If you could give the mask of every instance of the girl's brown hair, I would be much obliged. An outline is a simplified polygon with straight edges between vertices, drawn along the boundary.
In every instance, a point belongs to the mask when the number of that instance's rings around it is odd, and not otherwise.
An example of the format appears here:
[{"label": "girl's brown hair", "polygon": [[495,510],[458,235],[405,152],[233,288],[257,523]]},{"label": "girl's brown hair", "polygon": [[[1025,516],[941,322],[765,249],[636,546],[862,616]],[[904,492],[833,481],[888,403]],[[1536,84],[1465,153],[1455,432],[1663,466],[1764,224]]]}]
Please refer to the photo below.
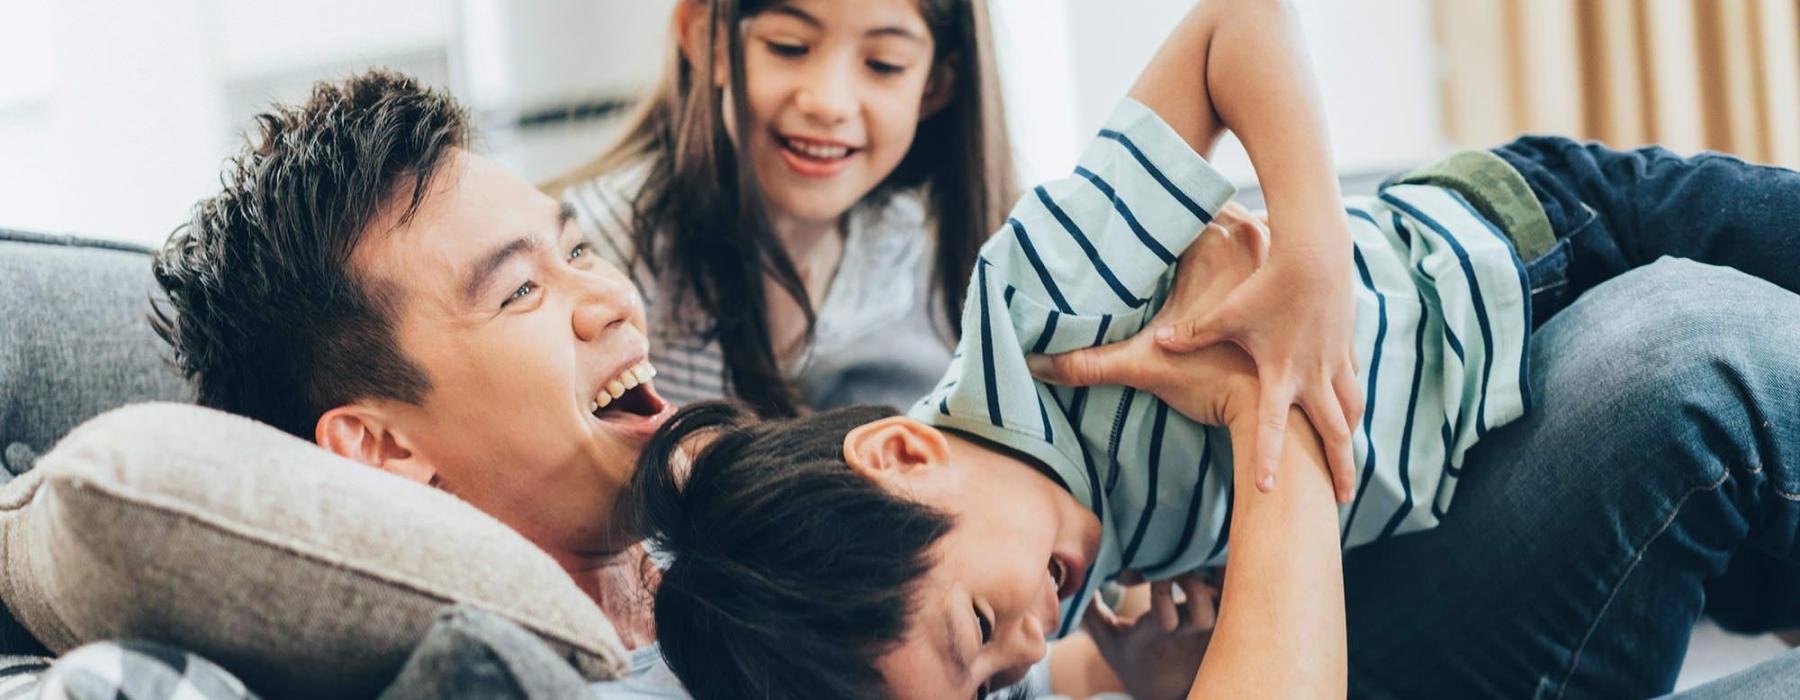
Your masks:
[{"label": "girl's brown hair", "polygon": [[[664,303],[699,312],[720,344],[732,393],[767,416],[795,415],[801,403],[783,376],[768,327],[763,280],[766,274],[798,303],[806,314],[808,343],[816,320],[812,304],[790,257],[772,232],[756,177],[743,144],[734,145],[726,132],[724,106],[710,60],[699,66],[686,60],[677,39],[668,49],[668,66],[659,85],[635,115],[619,141],[602,156],[545,187],[552,193],[626,167],[647,162],[646,180],[632,202],[634,254],[660,279],[672,282],[674,293]],[[922,186],[936,233],[935,291],[953,328],[958,328],[966,289],[981,242],[998,226],[1015,193],[985,0],[918,0],[936,42],[935,70],[951,70],[952,97],[944,108],[921,121],[913,145],[898,167],[868,198],[878,200],[898,190]],[[743,23],[781,0],[681,0],[703,4],[709,16],[707,45],[725,47],[735,124],[751,124],[745,93]]]}]

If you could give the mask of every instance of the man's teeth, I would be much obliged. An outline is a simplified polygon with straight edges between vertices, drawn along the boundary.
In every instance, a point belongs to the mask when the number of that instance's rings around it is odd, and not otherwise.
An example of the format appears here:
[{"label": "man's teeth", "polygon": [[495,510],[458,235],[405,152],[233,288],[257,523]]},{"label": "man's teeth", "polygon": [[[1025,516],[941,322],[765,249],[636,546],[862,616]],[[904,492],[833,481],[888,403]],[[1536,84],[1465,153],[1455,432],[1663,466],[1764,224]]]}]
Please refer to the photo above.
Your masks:
[{"label": "man's teeth", "polygon": [[806,156],[819,159],[833,159],[842,158],[848,155],[849,149],[843,146],[830,146],[811,144],[789,139],[788,144],[790,148]]},{"label": "man's teeth", "polygon": [[629,390],[647,382],[657,374],[650,362],[645,360],[624,371],[617,377],[607,382],[593,400],[591,410],[597,411],[605,407]]}]

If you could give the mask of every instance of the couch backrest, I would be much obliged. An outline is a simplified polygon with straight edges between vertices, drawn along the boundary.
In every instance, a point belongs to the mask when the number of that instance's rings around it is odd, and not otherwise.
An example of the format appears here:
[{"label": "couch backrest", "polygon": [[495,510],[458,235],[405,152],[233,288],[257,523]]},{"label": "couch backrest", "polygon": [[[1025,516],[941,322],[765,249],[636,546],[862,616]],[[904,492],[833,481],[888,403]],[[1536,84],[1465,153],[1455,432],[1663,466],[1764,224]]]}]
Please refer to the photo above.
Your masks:
[{"label": "couch backrest", "polygon": [[110,408],[149,400],[190,401],[190,391],[167,361],[168,351],[149,326],[150,298],[156,286],[151,275],[151,250],[140,246],[67,236],[0,229],[0,468],[0,483],[30,468],[33,461],[76,425]]}]

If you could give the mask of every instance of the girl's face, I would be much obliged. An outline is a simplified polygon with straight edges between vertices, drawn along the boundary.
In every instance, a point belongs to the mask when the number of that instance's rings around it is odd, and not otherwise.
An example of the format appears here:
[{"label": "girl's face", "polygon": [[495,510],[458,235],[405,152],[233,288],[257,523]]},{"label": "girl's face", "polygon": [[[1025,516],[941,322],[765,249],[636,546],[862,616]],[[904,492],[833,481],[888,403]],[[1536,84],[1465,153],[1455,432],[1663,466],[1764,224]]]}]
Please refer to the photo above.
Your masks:
[{"label": "girl's face", "polygon": [[933,76],[934,41],[915,0],[790,0],[759,13],[746,23],[744,41],[746,92],[752,124],[734,131],[743,139],[773,216],[815,223],[835,222],[895,170],[912,145],[919,121],[928,114],[927,101],[942,103],[937,94],[948,94],[946,75]]}]

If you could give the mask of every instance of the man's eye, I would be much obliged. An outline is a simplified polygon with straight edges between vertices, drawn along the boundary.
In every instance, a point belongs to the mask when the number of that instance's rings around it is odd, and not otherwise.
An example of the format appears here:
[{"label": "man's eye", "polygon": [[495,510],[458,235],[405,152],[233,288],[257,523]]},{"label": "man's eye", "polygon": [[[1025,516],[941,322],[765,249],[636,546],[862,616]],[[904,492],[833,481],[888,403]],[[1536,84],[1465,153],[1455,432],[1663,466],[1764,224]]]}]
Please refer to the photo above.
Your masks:
[{"label": "man's eye", "polygon": [[514,290],[512,294],[503,302],[500,307],[504,308],[517,301],[529,296],[531,292],[535,290],[538,286],[533,282],[527,281]]},{"label": "man's eye", "polygon": [[771,52],[783,57],[791,58],[795,58],[803,56],[807,53],[807,47],[802,44],[792,44],[773,41],[766,41],[765,43]]},{"label": "man's eye", "polygon": [[978,623],[981,638],[981,642],[984,646],[991,641],[993,628],[992,623],[979,607],[975,607],[974,610]]}]

